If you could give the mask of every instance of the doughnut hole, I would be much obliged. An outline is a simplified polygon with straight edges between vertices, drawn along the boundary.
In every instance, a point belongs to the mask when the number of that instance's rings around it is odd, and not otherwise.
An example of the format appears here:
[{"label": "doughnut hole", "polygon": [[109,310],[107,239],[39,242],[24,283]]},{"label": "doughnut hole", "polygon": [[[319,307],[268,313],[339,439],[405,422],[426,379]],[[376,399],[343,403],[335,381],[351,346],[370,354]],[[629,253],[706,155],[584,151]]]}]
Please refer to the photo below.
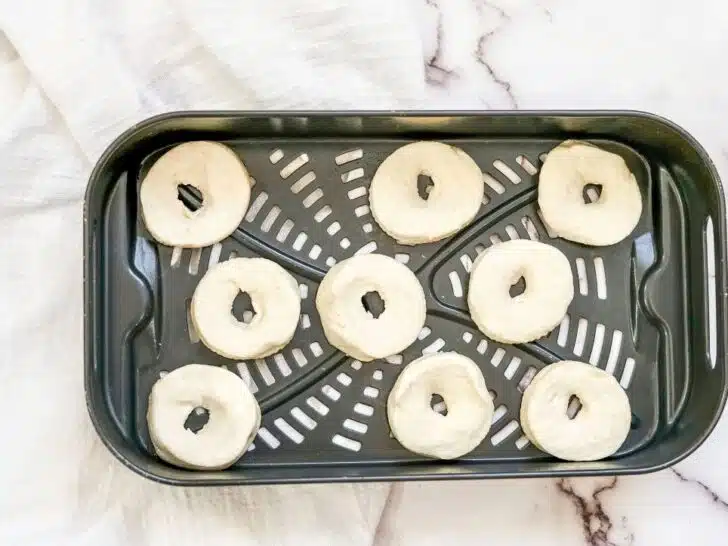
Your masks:
[{"label": "doughnut hole", "polygon": [[448,414],[448,410],[447,405],[445,401],[442,396],[436,393],[432,393],[430,400],[430,406],[433,411],[441,415],[445,416]]},{"label": "doughnut hole", "polygon": [[256,315],[256,312],[249,294],[240,290],[233,301],[232,310],[233,316],[240,322],[246,324],[250,324]]},{"label": "doughnut hole", "polygon": [[511,298],[515,298],[521,295],[525,292],[526,288],[526,282],[524,276],[521,275],[510,287],[509,292]]},{"label": "doughnut hole", "polygon": [[194,212],[201,208],[203,206],[204,200],[203,196],[200,190],[194,186],[186,183],[182,183],[177,185],[177,192],[178,198],[189,211]]},{"label": "doughnut hole", "polygon": [[372,318],[377,319],[385,311],[385,304],[380,294],[376,291],[370,291],[363,295],[361,299],[362,304],[365,310]]},{"label": "doughnut hole", "polygon": [[419,174],[417,181],[417,188],[418,194],[424,201],[428,200],[430,192],[434,186],[434,183],[431,177],[425,174]]},{"label": "doughnut hole", "polygon": [[184,423],[184,428],[196,434],[209,422],[210,413],[208,409],[201,406],[197,406],[188,415]]},{"label": "doughnut hole", "polygon": [[600,199],[603,187],[602,185],[593,183],[587,183],[583,188],[582,193],[582,197],[585,204],[591,204],[596,202]]},{"label": "doughnut hole", "polygon": [[579,398],[575,395],[571,395],[568,402],[566,410],[566,414],[569,419],[572,420],[578,415],[582,408],[582,404]]}]

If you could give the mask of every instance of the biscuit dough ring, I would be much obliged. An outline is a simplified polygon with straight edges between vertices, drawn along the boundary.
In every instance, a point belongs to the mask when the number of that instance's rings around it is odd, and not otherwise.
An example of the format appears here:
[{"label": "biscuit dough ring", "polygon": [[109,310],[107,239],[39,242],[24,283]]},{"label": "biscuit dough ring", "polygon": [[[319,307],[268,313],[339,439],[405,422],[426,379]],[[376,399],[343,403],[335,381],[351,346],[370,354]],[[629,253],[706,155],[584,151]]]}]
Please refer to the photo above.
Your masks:
[{"label": "biscuit dough ring", "polygon": [[[161,378],[153,386],[148,400],[147,420],[151,440],[157,454],[164,461],[183,468],[216,470],[229,467],[245,453],[256,434],[260,425],[261,413],[258,404],[243,380],[235,374],[223,368],[198,364],[189,364],[175,370]],[[210,415],[207,423],[196,434],[184,427],[187,418],[198,406],[207,409]]]},{"label": "biscuit dough ring", "polygon": [[[155,240],[165,245],[193,248],[209,246],[229,236],[238,226],[243,219],[248,207],[251,189],[251,181],[245,166],[234,151],[221,143],[202,141],[193,141],[178,145],[163,154],[153,165],[140,184],[140,199],[142,216],[147,229]],[[195,211],[188,209],[178,197],[178,187],[183,184],[194,186],[202,195],[202,205]]]},{"label": "biscuit dough ring", "polygon": [[[622,157],[587,143],[572,140],[564,142],[549,152],[540,171],[538,186],[538,202],[544,221],[555,234],[569,240],[591,246],[605,246],[614,244],[626,238],[638,224],[642,211],[642,197],[636,179]],[[585,203],[583,197],[584,187],[589,184],[601,185],[601,195],[595,203]]]},{"label": "biscuit dough ring", "polygon": [[[423,141],[402,146],[386,158],[378,168],[372,180],[369,192],[371,213],[381,229],[401,244],[413,245],[441,240],[457,232],[472,221],[480,208],[484,193],[483,173],[469,155],[459,148],[439,142]],[[422,199],[418,192],[418,175],[426,175],[431,177],[433,184],[426,200]]]},{"label": "biscuit dough ring", "polygon": [[[479,329],[491,339],[504,343],[524,343],[538,339],[549,333],[561,322],[574,295],[572,272],[569,261],[561,251],[551,245],[529,240],[513,240],[496,244],[486,249],[474,262],[469,279],[468,304],[471,317]],[[525,292],[514,297],[510,296],[510,289],[522,276],[525,281]]]},{"label": "biscuit dough ring", "polygon": [[[279,351],[292,339],[298,324],[301,306],[298,284],[294,277],[275,262],[262,258],[234,258],[217,264],[208,270],[194,291],[190,310],[192,321],[202,342],[213,351],[227,358],[244,360],[268,356]],[[248,292],[255,314],[249,324],[237,320],[232,313],[233,302],[239,292]]]},{"label": "biscuit dough ring", "polygon": [[[408,450],[429,457],[444,459],[454,459],[469,453],[483,441],[491,426],[494,410],[494,406],[482,373],[476,364],[466,356],[453,352],[429,354],[413,361],[403,369],[390,392],[387,402],[387,414],[392,434]],[[441,415],[431,408],[431,396],[438,393],[447,405],[447,415]]]},{"label": "biscuit dough ring", "polygon": [[[426,317],[426,303],[423,289],[414,273],[404,265],[392,258],[381,254],[367,254],[352,257],[340,262],[330,269],[322,281],[316,295],[316,305],[326,337],[331,344],[348,355],[361,361],[369,361],[397,354],[413,343],[424,325]],[[377,292],[384,303],[384,311],[376,318],[365,309],[362,298],[369,292]]]},{"label": "biscuit dough ring", "polygon": [[[576,361],[561,361],[548,366],[538,373],[524,392],[520,413],[521,426],[525,434],[536,447],[560,459],[570,461],[590,461],[602,459],[613,455],[625,441],[631,427],[631,410],[627,395],[614,377],[606,372],[589,364]],[[572,419],[566,414],[571,396],[577,396],[582,407]]]}]

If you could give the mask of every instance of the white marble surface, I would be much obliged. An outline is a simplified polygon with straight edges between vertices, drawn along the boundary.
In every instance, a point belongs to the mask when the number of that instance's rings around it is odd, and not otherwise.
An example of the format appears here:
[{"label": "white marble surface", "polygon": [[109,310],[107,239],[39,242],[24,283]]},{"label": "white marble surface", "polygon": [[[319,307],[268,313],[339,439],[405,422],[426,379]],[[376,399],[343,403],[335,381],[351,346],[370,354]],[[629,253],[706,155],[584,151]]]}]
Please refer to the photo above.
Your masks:
[{"label": "white marble surface", "polygon": [[728,99],[725,55],[728,50],[728,11],[719,0],[596,0],[434,0],[326,2],[273,0],[249,3],[134,1],[119,5],[88,0],[65,0],[42,6],[0,0],[0,27],[8,40],[0,40],[0,172],[3,185],[1,263],[24,265],[0,270],[6,313],[2,321],[0,389],[6,407],[23,408],[5,428],[0,483],[0,544],[184,545],[189,544],[330,544],[423,545],[436,544],[643,545],[724,544],[728,535],[728,421],[723,419],[705,445],[676,468],[647,476],[612,479],[525,480],[445,483],[302,486],[213,490],[170,489],[142,480],[113,461],[96,439],[85,416],[81,378],[81,286],[80,207],[86,177],[99,152],[121,130],[152,113],[179,108],[393,108],[467,109],[610,108],[647,110],[667,116],[691,131],[712,155],[724,179],[728,179]]}]

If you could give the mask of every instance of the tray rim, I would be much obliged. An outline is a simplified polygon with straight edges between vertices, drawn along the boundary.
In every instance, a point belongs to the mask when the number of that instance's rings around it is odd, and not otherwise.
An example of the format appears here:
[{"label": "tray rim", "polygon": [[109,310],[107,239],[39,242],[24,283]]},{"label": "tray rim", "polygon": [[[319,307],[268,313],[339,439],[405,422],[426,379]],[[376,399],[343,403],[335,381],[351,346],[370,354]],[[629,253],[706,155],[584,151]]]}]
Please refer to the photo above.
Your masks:
[{"label": "tray rim", "polygon": [[[479,471],[471,469],[474,465],[468,463],[458,466],[437,461],[423,465],[388,464],[341,466],[349,469],[334,475],[319,474],[319,467],[309,467],[305,473],[298,466],[282,468],[278,478],[254,475],[223,480],[209,472],[190,472],[186,478],[173,477],[149,470],[146,457],[127,448],[128,441],[114,425],[93,372],[99,365],[95,360],[97,340],[95,336],[98,317],[94,311],[95,275],[92,250],[96,240],[91,223],[100,214],[89,210],[92,193],[103,174],[125,145],[141,133],[169,120],[184,118],[319,118],[373,117],[432,118],[448,117],[488,119],[495,118],[549,117],[554,118],[641,118],[663,126],[676,133],[696,152],[708,171],[720,198],[718,205],[719,218],[714,219],[715,240],[725,242],[727,238],[725,193],[715,165],[705,149],[687,130],[669,119],[647,111],[606,109],[586,110],[400,110],[283,110],[261,111],[237,110],[186,110],[165,112],[145,119],[131,126],[110,143],[99,157],[90,174],[84,196],[83,219],[84,343],[84,387],[87,410],[91,421],[103,444],[122,464],[141,476],[166,485],[189,486],[256,485],[294,483],[339,483],[397,481],[437,481],[445,479],[548,478],[585,476],[646,474],[667,468],[683,460],[700,447],[713,431],[725,408],[728,392],[725,380],[716,410],[708,424],[691,444],[677,455],[652,463],[609,469],[609,461],[599,461],[604,468],[579,468],[581,463],[570,463],[557,468],[538,468],[515,472],[483,470],[483,463],[478,464]],[[728,329],[719,327],[728,324],[728,275],[726,271],[726,249],[718,243],[715,254],[716,276],[716,333],[722,340],[724,351],[716,355],[716,368],[720,368],[724,378],[728,375]]]}]

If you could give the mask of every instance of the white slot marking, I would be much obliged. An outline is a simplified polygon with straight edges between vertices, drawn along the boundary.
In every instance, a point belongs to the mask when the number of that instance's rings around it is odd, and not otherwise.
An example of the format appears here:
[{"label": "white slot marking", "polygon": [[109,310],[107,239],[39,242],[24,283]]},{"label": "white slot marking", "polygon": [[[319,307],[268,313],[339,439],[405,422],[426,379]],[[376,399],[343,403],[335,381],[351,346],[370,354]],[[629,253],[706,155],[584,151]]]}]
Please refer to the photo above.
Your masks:
[{"label": "white slot marking", "polygon": [[505,350],[501,348],[498,348],[491,359],[491,363],[494,367],[498,367],[503,359],[505,355]]},{"label": "white slot marking", "polygon": [[489,237],[489,238],[492,245],[496,245],[502,242],[502,240],[499,235],[495,234],[494,234]]},{"label": "white slot marking", "polygon": [[369,386],[368,386],[364,388],[363,393],[364,396],[373,399],[377,397],[379,393],[379,389]]},{"label": "white slot marking", "polygon": [[524,216],[521,221],[523,226],[525,228],[530,239],[535,241],[539,241],[539,237],[538,232],[533,222],[530,217]]},{"label": "white slot marking", "polygon": [[257,435],[260,439],[272,449],[275,449],[280,446],[280,441],[271,433],[264,427],[259,428]]},{"label": "white slot marking", "polygon": [[380,370],[375,370],[372,375],[372,379],[375,381],[381,381],[383,377],[383,372]]},{"label": "white slot marking", "polygon": [[580,356],[582,355],[586,339],[587,330],[588,324],[587,320],[583,318],[579,318],[577,328],[575,343],[573,351],[575,355]]},{"label": "white slot marking", "polygon": [[264,192],[261,192],[250,205],[246,214],[245,219],[249,222],[253,222],[262,208],[268,199],[268,194]]},{"label": "white slot marking", "polygon": [[180,247],[174,247],[172,251],[170,263],[170,267],[176,268],[180,265],[181,261],[182,253],[183,249]]},{"label": "white slot marking", "polygon": [[247,452],[252,452],[255,448],[255,443],[251,443],[248,447],[246,451]]},{"label": "white slot marking", "polygon": [[294,348],[291,352],[294,359],[299,367],[302,367],[306,365],[308,361],[303,352],[300,348]]},{"label": "white slot marking", "polygon": [[621,331],[615,330],[613,334],[611,346],[605,370],[608,373],[613,374],[616,368],[620,353],[623,335]]},{"label": "white slot marking", "polygon": [[216,243],[211,247],[208,263],[208,268],[211,268],[219,262],[222,250],[222,246],[220,243]]},{"label": "white slot marking", "polygon": [[238,253],[234,250],[233,251],[232,250],[228,256],[228,260],[230,260],[234,259],[238,257]]},{"label": "white slot marking", "polygon": [[355,188],[348,191],[347,194],[349,199],[352,200],[365,196],[367,193],[367,189],[364,185],[359,187]]},{"label": "white slot marking", "polygon": [[361,448],[361,443],[355,440],[342,436],[336,433],[332,438],[332,443],[348,450],[358,452]]},{"label": "white slot marking", "polygon": [[377,249],[377,243],[374,241],[370,241],[364,245],[359,249],[355,252],[355,255],[359,255],[368,254],[376,251]]},{"label": "white slot marking", "polygon": [[322,394],[328,398],[333,401],[338,401],[341,396],[340,392],[333,387],[329,385],[324,385],[321,389]]},{"label": "white slot marking", "polygon": [[192,319],[191,312],[190,302],[186,302],[186,312],[188,335],[189,339],[192,344],[197,344],[200,340],[199,335],[195,327],[194,322]]},{"label": "white slot marking", "polygon": [[279,242],[284,242],[290,233],[294,226],[294,222],[290,219],[286,219],[280,228],[276,236],[276,240]]},{"label": "white slot marking", "polygon": [[279,149],[275,149],[269,156],[269,159],[272,164],[275,164],[282,159],[284,155],[283,151]]},{"label": "white slot marking", "polygon": [[300,325],[303,330],[310,328],[311,324],[309,315],[304,313],[300,317],[299,321]]},{"label": "white slot marking", "polygon": [[303,247],[308,237],[306,233],[302,232],[297,235],[297,236],[292,245],[292,248],[297,251],[300,251]]},{"label": "white slot marking", "polygon": [[460,256],[460,261],[466,273],[470,273],[472,269],[473,262],[469,255],[465,254],[464,254]]},{"label": "white slot marking", "polygon": [[[716,365],[718,336],[717,325],[717,296],[716,277],[715,232],[712,217],[707,217],[703,236],[705,253],[704,260],[707,276],[707,283],[708,345],[709,366],[714,369]],[[725,294],[721,294],[722,299]]]},{"label": "white slot marking", "polygon": [[599,194],[595,188],[591,187],[586,189],[586,191],[587,197],[590,203],[593,203],[599,200]]},{"label": "white slot marking", "polygon": [[451,271],[448,275],[450,282],[452,288],[453,296],[457,298],[463,298],[463,289],[461,281],[459,276],[456,271]]},{"label": "white slot marking", "polygon": [[355,432],[359,434],[365,434],[368,428],[367,425],[358,421],[350,419],[346,419],[343,423],[343,427],[351,431]]},{"label": "white slot marking", "polygon": [[267,386],[274,385],[275,379],[270,370],[267,364],[264,359],[256,359],[254,362],[263,380]]},{"label": "white slot marking", "polygon": [[166,376],[169,372],[165,370],[161,370],[159,373],[159,377],[160,379]]},{"label": "white slot marking", "polygon": [[312,342],[309,347],[310,347],[311,353],[316,357],[320,357],[323,353],[321,346],[318,342]]},{"label": "white slot marking", "polygon": [[483,178],[484,182],[487,186],[498,194],[503,194],[505,191],[505,187],[497,180],[487,173],[483,173]]},{"label": "white slot marking", "polygon": [[596,325],[595,330],[594,343],[589,358],[589,362],[593,365],[597,366],[601,354],[605,332],[605,326],[600,323]]},{"label": "white slot marking", "polygon": [[517,164],[526,172],[530,175],[535,175],[538,171],[537,167],[532,164],[526,157],[522,155],[517,155],[516,160]]},{"label": "white slot marking", "polygon": [[304,284],[299,284],[299,295],[301,300],[303,300],[307,299],[309,291],[308,285]]},{"label": "white slot marking", "polygon": [[363,149],[354,149],[356,150],[349,151],[341,154],[335,157],[335,164],[339,165],[359,159],[363,157]]},{"label": "white slot marking", "polygon": [[357,168],[352,170],[341,175],[341,179],[343,183],[347,183],[358,179],[364,176],[364,168]]},{"label": "white slot marking", "polygon": [[398,253],[396,254],[395,255],[395,260],[403,264],[407,264],[409,262],[410,256],[409,254],[402,253]]},{"label": "white slot marking", "polygon": [[582,295],[588,295],[588,283],[585,262],[583,258],[579,257],[574,261],[576,261],[577,277],[578,278],[579,292]]},{"label": "white slot marking", "polygon": [[319,245],[315,244],[314,244],[310,250],[309,253],[309,257],[314,260],[318,259],[321,253],[322,249]]},{"label": "white slot marking", "polygon": [[481,244],[477,244],[474,248],[474,250],[476,254],[476,256],[479,256],[481,253],[485,251],[485,246],[484,246]]},{"label": "white slot marking", "polygon": [[364,232],[365,233],[371,233],[373,230],[373,225],[370,223],[366,223],[362,225],[362,229]]},{"label": "white slot marking", "polygon": [[596,277],[597,293],[597,298],[604,300],[607,298],[607,294],[606,275],[603,261],[602,257],[598,256],[594,258],[594,264]]},{"label": "white slot marking", "polygon": [[320,415],[324,416],[328,414],[329,410],[328,406],[327,406],[321,401],[314,397],[309,397],[306,401],[309,407],[311,407],[314,411]]},{"label": "white slot marking", "polygon": [[505,228],[505,230],[508,236],[511,240],[516,240],[520,238],[518,232],[514,226],[509,224]]},{"label": "white slot marking", "polygon": [[491,424],[492,425],[496,423],[507,413],[507,408],[503,405],[499,405],[494,411]]},{"label": "white slot marking", "polygon": [[351,364],[351,368],[355,370],[359,370],[362,368],[362,364],[360,361],[356,360],[352,360],[350,366]]},{"label": "white slot marking", "polygon": [[302,443],[304,439],[304,436],[290,425],[289,423],[282,418],[278,418],[274,420],[274,424],[281,432],[295,443],[298,444]]},{"label": "white slot marking", "polygon": [[325,219],[332,213],[332,209],[329,205],[325,205],[314,214],[314,219],[317,223],[321,223]]},{"label": "white slot marking", "polygon": [[483,339],[481,339],[478,343],[476,350],[479,354],[484,355],[487,350],[488,345],[487,340]]},{"label": "white slot marking", "polygon": [[490,200],[490,199],[486,193],[484,193],[482,198],[481,203],[483,206],[487,206],[489,204]]},{"label": "white slot marking", "polygon": [[495,160],[492,165],[507,178],[511,183],[516,184],[521,183],[521,177],[514,171],[510,167],[500,160]]},{"label": "white slot marking", "polygon": [[277,219],[281,211],[280,207],[274,205],[270,210],[265,218],[261,224],[261,230],[264,232],[268,232],[273,225]]},{"label": "white slot marking", "polygon": [[362,217],[370,213],[370,209],[368,205],[362,205],[357,207],[356,207],[354,211],[356,217]]},{"label": "white slot marking", "polygon": [[341,227],[340,223],[335,221],[330,225],[329,225],[327,229],[327,233],[331,236],[335,235],[341,228]]},{"label": "white slot marking", "polygon": [[522,393],[523,393],[530,384],[538,371],[535,367],[531,366],[533,367],[529,367],[521,378],[517,386],[517,390]]},{"label": "white slot marking", "polygon": [[325,264],[329,267],[333,267],[337,262],[337,260],[335,258],[331,257],[327,257],[325,261]]},{"label": "white slot marking", "polygon": [[297,181],[291,185],[291,191],[295,194],[299,193],[308,186],[316,179],[316,175],[313,171],[309,171]]},{"label": "white slot marking", "polygon": [[506,368],[504,372],[504,376],[509,380],[513,378],[521,363],[521,358],[513,356],[509,364]]},{"label": "white slot marking", "polygon": [[389,363],[394,365],[398,365],[402,364],[403,360],[403,356],[400,354],[395,354],[397,355],[393,355],[386,357],[385,356],[385,361]]},{"label": "white slot marking", "polygon": [[465,343],[469,343],[471,342],[473,338],[473,334],[470,332],[464,332],[462,335],[462,339]]},{"label": "white slot marking", "polygon": [[515,444],[517,448],[517,449],[521,450],[528,446],[530,442],[527,437],[528,436],[522,435],[516,440]]},{"label": "white slot marking", "polygon": [[562,320],[560,324],[559,329],[557,340],[557,344],[562,347],[565,347],[567,341],[570,322],[570,318],[567,313]]},{"label": "white slot marking", "polygon": [[303,153],[290,162],[290,163],[281,169],[280,174],[281,178],[286,179],[298,169],[309,162],[309,158],[307,154]]},{"label": "white slot marking", "polygon": [[192,250],[188,269],[188,273],[192,275],[197,275],[201,258],[202,252],[202,248],[196,248]]},{"label": "white slot marking", "polygon": [[351,244],[349,239],[345,237],[341,239],[340,244],[341,248],[346,249],[348,249],[349,248]]},{"label": "white slot marking", "polygon": [[629,387],[632,377],[635,366],[635,359],[630,357],[626,359],[625,364],[620,380],[620,384],[625,390]]},{"label": "white slot marking", "polygon": [[316,188],[313,192],[303,199],[302,203],[305,208],[309,208],[320,199],[323,197],[323,190],[320,188]]},{"label": "white slot marking", "polygon": [[420,340],[423,340],[429,336],[431,332],[430,328],[426,326],[423,326],[423,327],[420,331],[417,337],[419,341]]},{"label": "white slot marking", "polygon": [[495,446],[499,444],[505,440],[519,428],[518,421],[512,420],[506,425],[491,437],[491,444]]},{"label": "white slot marking", "polygon": [[248,310],[247,310],[243,312],[243,323],[247,324],[251,323],[254,316],[252,311]]},{"label": "white slot marking", "polygon": [[292,408],[290,412],[292,417],[307,429],[312,430],[316,427],[317,423],[309,416],[298,407]]},{"label": "white slot marking", "polygon": [[281,373],[285,377],[291,374],[291,369],[282,353],[277,353],[273,355],[273,359]]},{"label": "white slot marking", "polygon": [[259,390],[257,385],[254,381],[251,375],[245,362],[237,362],[236,366],[238,373],[250,391],[254,394]]},{"label": "white slot marking", "polygon": [[368,417],[372,416],[374,412],[374,408],[372,406],[360,403],[356,403],[353,409],[354,412],[364,416]]},{"label": "white slot marking", "polygon": [[352,378],[348,375],[342,372],[337,375],[337,381],[343,385],[345,386],[349,386],[352,382]]},{"label": "white slot marking", "polygon": [[441,338],[437,338],[436,340],[422,350],[422,355],[435,353],[442,349],[445,345],[445,340]]}]

